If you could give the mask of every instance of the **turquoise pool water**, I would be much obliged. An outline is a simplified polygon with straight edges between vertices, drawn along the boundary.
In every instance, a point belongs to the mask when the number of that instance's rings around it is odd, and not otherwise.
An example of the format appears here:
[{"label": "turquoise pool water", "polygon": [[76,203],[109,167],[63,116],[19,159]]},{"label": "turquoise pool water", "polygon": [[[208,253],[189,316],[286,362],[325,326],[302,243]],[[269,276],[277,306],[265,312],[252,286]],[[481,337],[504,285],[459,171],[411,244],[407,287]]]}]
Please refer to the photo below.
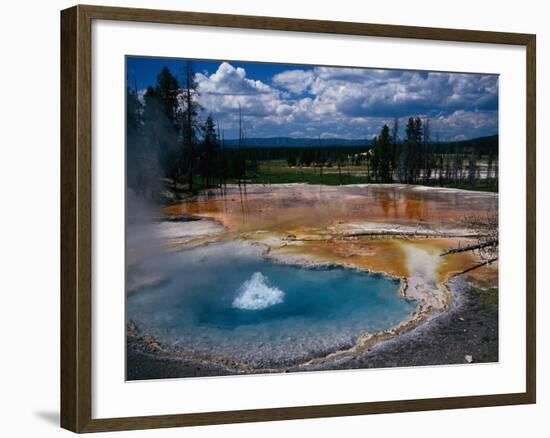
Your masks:
[{"label": "turquoise pool water", "polygon": [[135,322],[143,333],[154,335],[166,346],[183,350],[225,355],[258,367],[291,365],[353,345],[360,334],[389,328],[404,320],[415,308],[415,303],[404,300],[399,294],[400,281],[345,268],[308,268],[278,264],[262,257],[260,247],[233,242],[209,245],[164,256],[147,262],[141,269],[162,274],[164,280],[156,286],[144,288],[130,294],[127,299],[127,318]]}]

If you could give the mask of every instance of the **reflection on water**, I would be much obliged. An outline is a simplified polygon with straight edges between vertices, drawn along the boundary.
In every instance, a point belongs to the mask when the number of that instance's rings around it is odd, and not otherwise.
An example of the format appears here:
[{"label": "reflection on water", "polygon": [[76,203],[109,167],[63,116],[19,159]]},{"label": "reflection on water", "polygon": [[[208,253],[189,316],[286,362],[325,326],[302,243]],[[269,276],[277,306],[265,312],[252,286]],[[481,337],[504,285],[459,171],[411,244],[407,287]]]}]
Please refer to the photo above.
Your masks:
[{"label": "reflection on water", "polygon": [[[451,248],[474,243],[473,239],[448,237],[409,240],[396,237],[381,239],[367,237],[358,239],[337,239],[338,234],[346,225],[353,224],[361,226],[371,223],[397,228],[402,227],[431,229],[439,231],[464,229],[464,218],[471,216],[483,217],[498,210],[498,194],[493,193],[392,184],[378,185],[325,186],[321,185],[287,184],[268,186],[261,185],[237,186],[228,186],[225,192],[214,190],[203,193],[193,199],[168,207],[165,212],[170,215],[186,214],[214,219],[225,226],[228,231],[223,239],[241,238],[262,239],[271,235],[277,238],[292,236],[299,238],[295,243],[286,243],[279,247],[272,247],[272,252],[288,256],[315,258],[316,260],[355,266],[360,268],[400,276],[409,275],[402,245],[405,241],[430,251],[443,252]],[[471,267],[475,261],[475,253],[459,253],[442,258],[437,271],[439,281],[444,282],[451,275]],[[495,263],[490,266],[478,269],[468,275],[485,285],[497,285],[499,266]]]},{"label": "reflection on water", "polygon": [[219,220],[230,229],[241,231],[259,229],[277,231],[287,231],[293,228],[322,228],[332,225],[337,221],[351,222],[356,221],[388,222],[407,224],[422,223],[440,226],[451,227],[467,215],[479,215],[498,207],[498,198],[496,194],[461,191],[449,189],[430,189],[420,186],[388,185],[339,186],[299,185],[252,186],[246,187],[229,186],[225,193],[215,190],[204,192],[194,200],[171,206],[166,211],[170,214],[188,214],[214,218]]}]

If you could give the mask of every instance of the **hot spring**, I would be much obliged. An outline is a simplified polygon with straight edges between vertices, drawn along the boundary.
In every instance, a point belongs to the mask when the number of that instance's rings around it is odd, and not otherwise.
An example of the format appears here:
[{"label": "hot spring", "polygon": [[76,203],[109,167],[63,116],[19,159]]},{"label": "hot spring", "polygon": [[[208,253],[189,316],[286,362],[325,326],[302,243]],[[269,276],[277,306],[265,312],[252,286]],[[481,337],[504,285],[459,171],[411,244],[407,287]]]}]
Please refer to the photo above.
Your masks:
[{"label": "hot spring", "polygon": [[263,247],[235,241],[218,244],[212,244],[160,256],[135,267],[140,272],[146,271],[162,277],[163,281],[130,293],[127,299],[127,318],[135,323],[143,334],[155,336],[164,347],[206,354],[223,355],[256,367],[278,367],[292,365],[342,349],[351,347],[362,333],[380,331],[394,326],[408,317],[416,307],[415,303],[404,299],[399,295],[400,282],[386,277],[341,267],[311,268],[278,264],[262,256]]}]

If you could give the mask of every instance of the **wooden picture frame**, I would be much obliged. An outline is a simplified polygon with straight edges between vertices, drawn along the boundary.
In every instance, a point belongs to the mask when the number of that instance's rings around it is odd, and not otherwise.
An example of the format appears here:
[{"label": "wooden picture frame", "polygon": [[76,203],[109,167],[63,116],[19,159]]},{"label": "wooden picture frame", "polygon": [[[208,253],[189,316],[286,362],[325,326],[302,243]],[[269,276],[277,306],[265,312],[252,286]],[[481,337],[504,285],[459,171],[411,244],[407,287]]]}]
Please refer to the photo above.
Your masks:
[{"label": "wooden picture frame", "polygon": [[[312,20],[105,7],[80,5],[61,11],[61,427],[76,432],[90,432],[312,418],[373,414],[536,403],[536,243],[535,239],[536,215],[536,159],[535,154],[536,112],[536,36],[529,34],[510,33]],[[526,48],[526,75],[527,79],[526,102],[527,187],[526,286],[526,392],[519,393],[325,405],[185,414],[98,419],[92,419],[92,272],[91,268],[92,228],[92,158],[91,154],[92,112],[91,70],[92,66],[91,27],[93,20],[106,20],[272,30],[394,38],[403,38],[522,46]]]}]

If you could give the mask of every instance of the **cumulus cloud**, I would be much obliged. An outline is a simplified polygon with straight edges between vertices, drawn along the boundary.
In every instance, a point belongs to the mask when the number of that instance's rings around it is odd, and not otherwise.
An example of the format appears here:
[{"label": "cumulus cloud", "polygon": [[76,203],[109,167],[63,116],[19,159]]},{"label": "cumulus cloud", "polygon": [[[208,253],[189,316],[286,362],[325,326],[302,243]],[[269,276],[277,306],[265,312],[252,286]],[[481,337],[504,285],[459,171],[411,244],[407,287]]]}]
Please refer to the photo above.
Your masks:
[{"label": "cumulus cloud", "polygon": [[196,73],[196,79],[199,85],[201,92],[210,94],[231,95],[242,95],[246,96],[267,93],[269,93],[273,90],[267,85],[258,80],[254,80],[246,77],[246,70],[240,67],[236,68],[226,62],[221,63],[216,72],[209,76],[201,73]]},{"label": "cumulus cloud", "polygon": [[498,132],[498,77],[490,75],[326,67],[291,69],[275,74],[270,81],[261,81],[248,76],[246,69],[222,62],[213,74],[197,73],[196,77],[200,92],[200,103],[230,130],[236,128],[239,106],[243,114],[249,136],[297,136],[299,132],[309,136],[334,136],[350,138],[359,138],[377,134],[384,123],[390,123],[394,117],[402,118],[412,116],[430,117],[433,121],[432,132],[437,131],[443,139],[457,139],[461,136],[470,137],[492,134]]},{"label": "cumulus cloud", "polygon": [[291,92],[297,94],[304,92],[307,88],[311,86],[314,77],[313,70],[289,70],[276,74],[273,78],[273,82],[274,84]]},{"label": "cumulus cloud", "polygon": [[498,119],[497,114],[493,111],[472,111],[458,110],[448,115],[441,115],[431,120],[431,127],[442,134],[442,140],[452,141],[481,136],[485,135],[489,132],[494,133],[498,132]]},{"label": "cumulus cloud", "polygon": [[224,61],[212,75],[197,73],[195,78],[200,92],[199,101],[204,108],[222,117],[227,121],[235,121],[238,113],[239,107],[248,120],[256,119],[278,113],[283,114],[288,111],[280,97],[281,92],[262,82],[247,77],[245,68],[236,68]]},{"label": "cumulus cloud", "polygon": [[496,109],[498,104],[496,76],[461,74],[434,73],[381,70],[351,69],[316,68],[309,91],[321,100],[333,102],[337,110],[350,117],[401,117],[419,114],[433,114],[443,111],[448,113],[461,109],[474,111]]}]

